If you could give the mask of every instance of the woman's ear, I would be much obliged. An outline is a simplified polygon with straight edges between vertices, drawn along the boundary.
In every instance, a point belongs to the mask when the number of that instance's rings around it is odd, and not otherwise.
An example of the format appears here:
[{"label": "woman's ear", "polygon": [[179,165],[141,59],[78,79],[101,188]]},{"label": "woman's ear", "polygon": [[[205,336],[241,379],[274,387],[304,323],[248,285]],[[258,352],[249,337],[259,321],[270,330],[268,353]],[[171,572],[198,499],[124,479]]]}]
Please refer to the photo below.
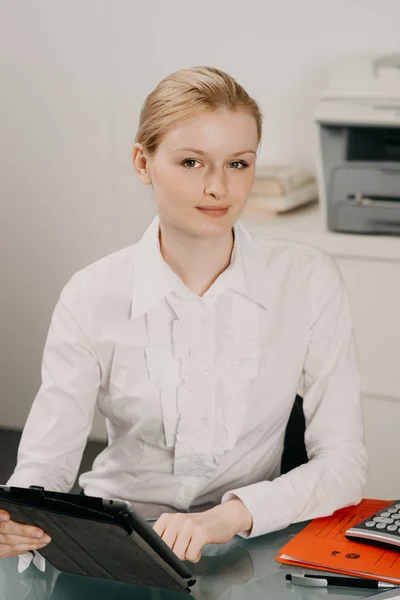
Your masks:
[{"label": "woman's ear", "polygon": [[146,184],[151,184],[151,178],[149,170],[148,160],[146,156],[142,144],[136,143],[132,150],[132,161],[138,175],[141,181]]}]

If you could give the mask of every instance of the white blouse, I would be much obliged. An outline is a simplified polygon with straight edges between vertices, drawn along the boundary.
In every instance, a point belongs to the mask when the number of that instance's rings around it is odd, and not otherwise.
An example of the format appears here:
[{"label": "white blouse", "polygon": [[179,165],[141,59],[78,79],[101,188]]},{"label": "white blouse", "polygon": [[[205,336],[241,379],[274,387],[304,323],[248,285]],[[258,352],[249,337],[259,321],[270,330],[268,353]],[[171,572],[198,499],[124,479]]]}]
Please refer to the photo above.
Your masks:
[{"label": "white blouse", "polygon": [[[92,470],[81,475],[79,482],[87,495],[129,500],[147,517],[157,518],[162,512],[202,511],[237,495],[253,515],[252,537],[284,527],[293,522],[329,514],[342,506],[360,502],[365,483],[367,459],[363,439],[363,422],[360,404],[358,367],[347,295],[337,267],[323,252],[300,244],[274,240],[258,243],[239,222],[235,226],[235,242],[231,263],[202,297],[190,291],[163,260],[158,241],[159,221],[156,217],[138,243],[105,257],[75,274],[62,292],[53,315],[43,357],[42,384],[29,415],[21,441],[16,469],[7,484],[18,486],[41,485],[50,490],[69,491],[73,485],[92,423],[96,402],[106,420],[108,447],[95,459]],[[298,387],[302,388],[307,429],[305,439],[309,462],[281,476],[280,465],[286,426]]]}]

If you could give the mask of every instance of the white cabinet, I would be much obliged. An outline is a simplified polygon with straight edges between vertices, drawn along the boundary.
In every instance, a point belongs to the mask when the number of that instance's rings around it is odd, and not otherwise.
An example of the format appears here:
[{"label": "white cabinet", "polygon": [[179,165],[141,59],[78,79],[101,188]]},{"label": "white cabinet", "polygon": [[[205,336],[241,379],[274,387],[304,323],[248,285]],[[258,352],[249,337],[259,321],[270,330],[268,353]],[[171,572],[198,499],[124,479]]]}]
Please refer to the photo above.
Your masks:
[{"label": "white cabinet", "polygon": [[269,237],[294,240],[320,248],[330,254],[336,261],[341,271],[349,294],[360,363],[362,395],[366,428],[366,440],[369,457],[369,475],[365,497],[400,499],[400,478],[393,476],[392,467],[400,463],[400,342],[400,237],[366,236],[332,233],[325,230],[319,208],[315,205],[304,209],[278,216],[252,209],[246,210],[241,220],[258,238]]},{"label": "white cabinet", "polygon": [[366,395],[362,396],[365,422],[366,439],[369,461],[368,480],[364,496],[369,498],[400,499],[400,481],[398,465],[400,464],[400,445],[399,441],[400,425],[400,400],[387,397],[375,397]]},{"label": "white cabinet", "polygon": [[344,259],[336,256],[336,261],[341,270],[350,298],[361,372],[362,390],[363,394],[389,396],[400,399],[400,354],[399,350],[400,338],[400,263],[355,259]]}]

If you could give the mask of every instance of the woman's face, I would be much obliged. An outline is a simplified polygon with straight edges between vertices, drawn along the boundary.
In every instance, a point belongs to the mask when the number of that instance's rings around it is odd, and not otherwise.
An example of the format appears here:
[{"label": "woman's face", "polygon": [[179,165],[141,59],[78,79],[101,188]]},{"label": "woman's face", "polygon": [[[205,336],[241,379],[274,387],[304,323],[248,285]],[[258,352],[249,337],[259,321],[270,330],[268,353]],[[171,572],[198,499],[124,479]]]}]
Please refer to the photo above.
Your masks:
[{"label": "woman's face", "polygon": [[194,237],[220,236],[227,233],[241,214],[254,182],[256,154],[258,142],[257,126],[254,118],[245,112],[222,111],[204,112],[184,121],[166,133],[155,154],[147,163],[147,169],[154,192],[161,223],[178,229]]}]

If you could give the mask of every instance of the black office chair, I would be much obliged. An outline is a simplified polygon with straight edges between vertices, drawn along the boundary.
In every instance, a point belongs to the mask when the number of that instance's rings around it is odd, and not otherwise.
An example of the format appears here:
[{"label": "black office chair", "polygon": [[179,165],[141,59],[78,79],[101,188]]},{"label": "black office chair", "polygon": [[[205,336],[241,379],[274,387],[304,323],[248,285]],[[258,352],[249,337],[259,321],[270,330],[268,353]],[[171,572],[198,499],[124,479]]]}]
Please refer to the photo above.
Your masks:
[{"label": "black office chair", "polygon": [[303,398],[297,394],[295,400],[287,425],[284,440],[284,448],[281,463],[281,473],[284,474],[298,466],[308,462],[307,454],[304,441],[305,425],[305,421],[303,409]]}]

